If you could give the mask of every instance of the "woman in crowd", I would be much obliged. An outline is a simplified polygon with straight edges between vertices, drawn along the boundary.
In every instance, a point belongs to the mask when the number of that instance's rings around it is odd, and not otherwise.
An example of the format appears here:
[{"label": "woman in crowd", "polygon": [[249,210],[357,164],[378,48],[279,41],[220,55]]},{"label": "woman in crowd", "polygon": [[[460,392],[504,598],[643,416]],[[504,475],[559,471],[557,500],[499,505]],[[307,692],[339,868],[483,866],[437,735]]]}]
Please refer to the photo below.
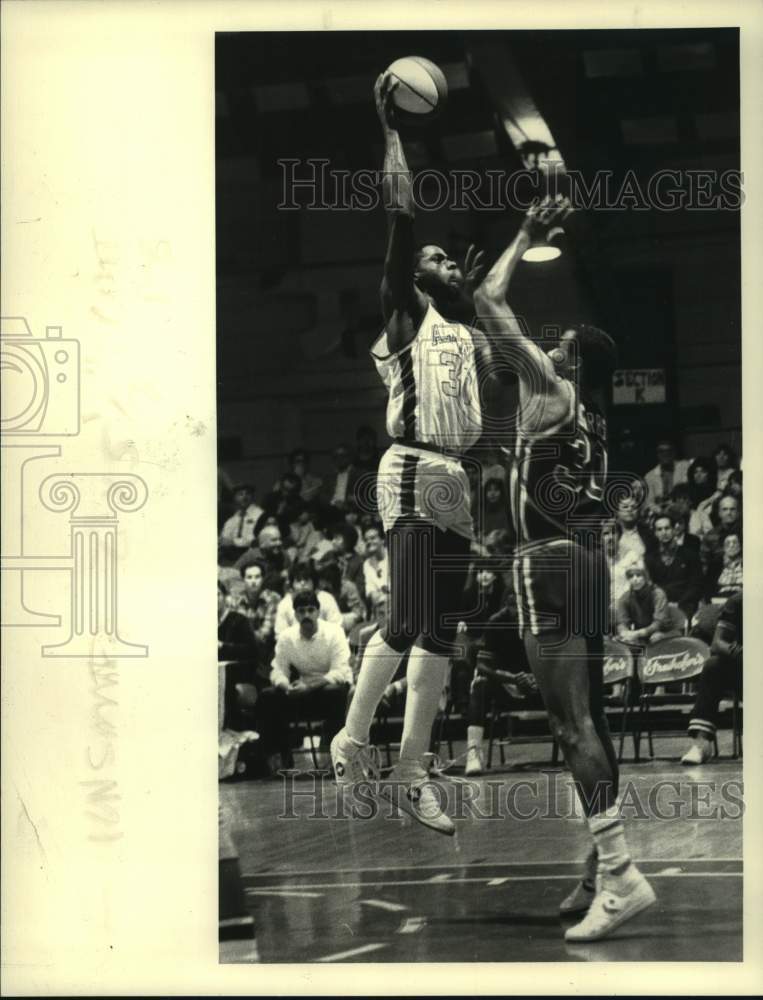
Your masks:
[{"label": "woman in crowd", "polygon": [[717,574],[711,572],[709,576],[706,598],[713,602],[724,602],[730,597],[742,590],[743,562],[742,546],[738,534],[728,534],[723,541],[723,547],[722,566]]},{"label": "woman in crowd", "polygon": [[717,470],[717,486],[719,490],[725,490],[727,484],[730,477],[734,471],[739,469],[739,459],[735,451],[728,445],[724,443],[719,445],[714,452],[713,457]]},{"label": "woman in crowd", "polygon": [[680,612],[670,606],[663,590],[651,582],[643,563],[635,561],[626,567],[625,574],[630,588],[617,600],[616,613],[617,636],[621,641],[631,644],[643,645],[656,643],[664,639],[675,637],[682,634],[682,624],[679,620]]},{"label": "woman in crowd", "polygon": [[712,528],[711,515],[713,505],[723,492],[718,488],[717,471],[713,460],[701,457],[694,460],[689,467],[687,474],[687,483],[691,510],[696,513],[695,526],[696,530],[689,529],[692,534],[704,534]]}]

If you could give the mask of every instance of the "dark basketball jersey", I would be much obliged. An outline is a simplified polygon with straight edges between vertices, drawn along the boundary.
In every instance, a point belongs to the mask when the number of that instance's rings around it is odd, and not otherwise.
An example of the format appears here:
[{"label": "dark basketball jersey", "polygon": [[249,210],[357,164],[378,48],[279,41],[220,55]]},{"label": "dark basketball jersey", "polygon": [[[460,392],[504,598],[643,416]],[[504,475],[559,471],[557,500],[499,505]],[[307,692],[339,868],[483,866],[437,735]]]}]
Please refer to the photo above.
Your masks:
[{"label": "dark basketball jersey", "polygon": [[606,421],[600,410],[578,398],[572,385],[568,382],[570,403],[568,413],[558,424],[539,433],[519,426],[511,478],[511,499],[518,546],[571,537],[574,531],[597,530],[604,517],[603,497],[607,471],[607,440]]}]

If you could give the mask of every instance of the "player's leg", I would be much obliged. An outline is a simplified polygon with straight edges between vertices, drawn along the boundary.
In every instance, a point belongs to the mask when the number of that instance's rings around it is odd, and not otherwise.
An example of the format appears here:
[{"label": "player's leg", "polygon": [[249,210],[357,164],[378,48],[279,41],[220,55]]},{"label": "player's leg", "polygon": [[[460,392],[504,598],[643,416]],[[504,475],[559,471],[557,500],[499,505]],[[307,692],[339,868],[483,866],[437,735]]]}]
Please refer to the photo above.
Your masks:
[{"label": "player's leg", "polygon": [[371,724],[385,691],[395,675],[403,656],[418,635],[421,619],[421,586],[418,570],[421,559],[420,552],[425,545],[430,545],[429,529],[421,519],[398,519],[386,535],[389,566],[390,594],[386,625],[371,636],[363,653],[354,694],[344,726],[332,740],[331,753],[336,779],[339,783],[350,784],[368,777],[367,747]]},{"label": "player's leg", "polygon": [[402,787],[397,790],[397,803],[426,826],[449,835],[456,832],[452,822],[443,811],[443,796],[431,784],[425,761],[432,728],[446,681],[466,575],[470,545],[469,540],[454,532],[437,529],[432,523],[423,522],[418,529],[418,535],[406,549],[406,558],[413,587],[410,598],[416,610],[409,620],[415,621],[421,633],[410,652],[407,673],[408,683],[399,761],[389,779]]}]

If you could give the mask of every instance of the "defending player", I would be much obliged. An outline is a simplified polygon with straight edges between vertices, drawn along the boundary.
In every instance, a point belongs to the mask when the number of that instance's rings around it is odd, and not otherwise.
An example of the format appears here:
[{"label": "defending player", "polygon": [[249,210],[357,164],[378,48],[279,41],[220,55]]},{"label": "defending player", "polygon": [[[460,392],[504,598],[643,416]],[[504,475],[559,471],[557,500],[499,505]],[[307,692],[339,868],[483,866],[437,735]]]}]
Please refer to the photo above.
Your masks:
[{"label": "defending player", "polygon": [[512,508],[518,538],[514,570],[520,617],[528,657],[548,711],[551,727],[575,780],[594,844],[586,866],[586,876],[561,906],[562,913],[589,912],[580,923],[566,930],[567,941],[586,941],[599,939],[655,901],[654,891],[630,859],[617,807],[618,765],[605,718],[602,701],[603,636],[608,629],[609,574],[601,542],[601,523],[604,517],[603,492],[607,470],[605,397],[617,359],[614,345],[607,333],[583,324],[566,329],[558,346],[547,354],[528,337],[505,300],[514,267],[530,244],[570,208],[563,199],[547,199],[530,209],[516,238],[495,264],[475,294],[475,304],[494,353],[509,354],[519,376],[520,390],[515,463],[512,472]]},{"label": "defending player", "polygon": [[474,314],[469,289],[479,273],[479,255],[467,254],[466,278],[445,251],[431,244],[416,249],[411,181],[391,101],[396,82],[381,76],[375,86],[376,104],[385,139],[383,190],[389,225],[388,242],[381,292],[385,329],[370,351],[388,391],[387,430],[394,441],[379,464],[378,499],[388,543],[391,591],[388,624],[372,636],[364,652],[355,693],[344,728],[332,741],[331,752],[337,783],[347,785],[368,777],[368,736],[374,713],[406,650],[411,649],[407,670],[408,688],[399,761],[385,787],[393,790],[398,805],[424,824],[447,835],[454,832],[453,823],[440,807],[440,797],[431,784],[423,761],[448,669],[448,660],[458,618],[472,539],[469,482],[458,457],[478,440],[482,427],[479,380],[488,360],[480,347],[486,339],[459,321]]}]

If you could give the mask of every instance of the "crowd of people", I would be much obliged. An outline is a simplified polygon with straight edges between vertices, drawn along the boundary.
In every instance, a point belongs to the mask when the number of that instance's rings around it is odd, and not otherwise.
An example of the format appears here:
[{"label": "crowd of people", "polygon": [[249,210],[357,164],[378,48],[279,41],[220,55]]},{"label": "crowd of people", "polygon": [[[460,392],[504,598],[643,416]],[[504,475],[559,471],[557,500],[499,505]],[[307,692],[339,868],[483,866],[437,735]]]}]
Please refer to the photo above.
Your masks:
[{"label": "crowd of people", "polygon": [[[218,660],[224,664],[224,728],[232,733],[257,732],[263,774],[293,765],[292,722],[318,720],[324,749],[341,726],[353,691],[360,649],[388,613],[389,573],[384,531],[373,507],[374,485],[380,454],[372,428],[359,429],[355,449],[342,443],[332,451],[333,471],[323,479],[311,470],[311,456],[303,447],[292,451],[280,479],[264,494],[250,484],[222,485],[218,544]],[[688,633],[704,639],[713,650],[699,683],[685,763],[702,763],[710,757],[720,698],[727,687],[741,687],[742,474],[738,458],[729,446],[721,444],[709,458],[677,459],[671,442],[660,441],[655,465],[618,503],[606,531],[612,586],[612,637],[642,647]],[[478,531],[464,593],[463,610],[446,696],[465,724],[467,776],[484,770],[484,736],[489,705],[506,698],[542,704],[516,628],[518,612],[511,563],[514,538],[507,496],[511,457],[484,451],[466,465]],[[387,715],[405,699],[405,664],[386,693],[379,711]]]}]

